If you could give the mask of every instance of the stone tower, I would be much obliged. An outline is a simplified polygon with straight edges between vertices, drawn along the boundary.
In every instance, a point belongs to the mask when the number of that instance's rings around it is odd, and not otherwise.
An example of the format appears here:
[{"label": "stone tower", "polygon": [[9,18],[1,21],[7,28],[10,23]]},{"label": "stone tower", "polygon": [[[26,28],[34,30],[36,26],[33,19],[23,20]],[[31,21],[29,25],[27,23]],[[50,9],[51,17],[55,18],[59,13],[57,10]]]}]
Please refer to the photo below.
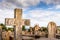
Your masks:
[{"label": "stone tower", "polygon": [[55,38],[56,36],[56,24],[53,22],[49,22],[48,25],[48,38]]}]

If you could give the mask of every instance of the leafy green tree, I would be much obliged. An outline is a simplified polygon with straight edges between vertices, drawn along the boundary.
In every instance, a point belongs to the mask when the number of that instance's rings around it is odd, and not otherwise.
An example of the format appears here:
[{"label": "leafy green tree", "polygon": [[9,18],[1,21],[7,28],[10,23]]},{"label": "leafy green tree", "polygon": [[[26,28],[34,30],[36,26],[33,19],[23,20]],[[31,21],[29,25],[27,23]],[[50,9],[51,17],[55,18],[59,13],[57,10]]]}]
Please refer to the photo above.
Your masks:
[{"label": "leafy green tree", "polygon": [[2,30],[8,31],[7,30],[7,26],[6,28],[5,24],[1,23],[0,26],[2,26]]},{"label": "leafy green tree", "polygon": [[30,32],[30,29],[28,29],[28,32]]},{"label": "leafy green tree", "polygon": [[40,31],[48,32],[48,31],[47,27],[41,27]]},{"label": "leafy green tree", "polygon": [[42,30],[45,32],[48,32],[48,29],[46,27]]},{"label": "leafy green tree", "polygon": [[25,31],[26,30],[24,25],[23,27],[22,25],[22,31]]},{"label": "leafy green tree", "polygon": [[6,30],[9,30],[13,32],[13,28],[9,28]]}]

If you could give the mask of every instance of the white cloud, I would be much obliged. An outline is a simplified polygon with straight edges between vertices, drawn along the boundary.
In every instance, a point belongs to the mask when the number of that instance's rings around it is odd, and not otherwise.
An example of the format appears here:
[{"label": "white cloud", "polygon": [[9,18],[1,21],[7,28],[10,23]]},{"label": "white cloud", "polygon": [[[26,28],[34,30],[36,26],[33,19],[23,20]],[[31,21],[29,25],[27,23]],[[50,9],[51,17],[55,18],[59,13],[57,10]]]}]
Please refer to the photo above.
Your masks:
[{"label": "white cloud", "polygon": [[14,14],[13,10],[5,10],[7,9],[4,10],[0,9],[0,23],[4,23],[5,22],[5,18],[13,18],[14,17],[13,13]]},{"label": "white cloud", "polygon": [[56,7],[56,9],[60,9],[60,5],[56,5],[55,9]]},{"label": "white cloud", "polygon": [[53,11],[49,11],[41,10],[36,9],[38,10],[30,10],[27,15],[27,13],[24,13],[23,18],[26,18],[31,19],[31,24],[32,26],[37,23],[41,26],[47,26],[48,24],[48,22],[52,21],[56,22],[56,24],[60,25],[59,21],[60,23],[60,18],[59,20],[60,16],[59,17],[60,13],[60,12],[55,11],[57,12]]},{"label": "white cloud", "polygon": [[41,0],[3,0],[0,4],[2,7],[7,8],[17,8],[15,7],[20,8],[26,8],[30,6],[34,6],[38,4],[40,1]]},{"label": "white cloud", "polygon": [[60,0],[41,0],[44,2],[48,4],[52,4],[51,3],[55,5],[56,4],[60,4]]},{"label": "white cloud", "polygon": [[60,4],[60,0],[2,0],[2,2],[0,2],[0,8],[6,8],[10,9],[19,8],[27,8],[31,6],[35,6],[39,4],[41,1],[46,3],[47,5],[51,4],[56,5],[58,5],[57,8],[60,8],[59,6]]},{"label": "white cloud", "polygon": [[12,9],[17,8],[19,7],[9,2],[2,1],[0,4],[0,9]]},{"label": "white cloud", "polygon": [[27,7],[32,5],[36,5],[41,1],[39,0],[18,0],[16,1],[24,7]]},{"label": "white cloud", "polygon": [[60,0],[41,0],[47,4],[47,6],[52,4],[52,7],[48,8],[49,9],[60,9]]},{"label": "white cloud", "polygon": [[[60,12],[56,11],[52,11],[46,10],[34,9],[36,10],[30,10],[29,12],[25,13],[23,13],[23,18],[26,19],[30,19],[31,21],[31,26],[35,26],[33,25],[38,24],[41,26],[39,27],[43,26],[47,26],[48,24],[48,22],[53,21],[58,25],[60,25],[60,18],[59,20],[60,16]],[[14,16],[14,11],[12,10],[5,10],[7,9],[4,10],[0,9],[0,20],[1,18],[0,23],[4,22],[2,23],[4,23],[5,18],[13,18]]]}]

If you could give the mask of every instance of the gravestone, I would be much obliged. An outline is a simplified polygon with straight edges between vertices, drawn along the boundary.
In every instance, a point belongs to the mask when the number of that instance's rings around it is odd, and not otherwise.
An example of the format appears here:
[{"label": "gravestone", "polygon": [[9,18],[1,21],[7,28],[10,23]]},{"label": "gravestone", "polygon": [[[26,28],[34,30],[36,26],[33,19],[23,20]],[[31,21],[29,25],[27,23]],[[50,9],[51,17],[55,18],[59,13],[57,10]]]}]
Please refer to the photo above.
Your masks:
[{"label": "gravestone", "polygon": [[2,26],[0,26],[0,40],[2,40]]},{"label": "gravestone", "polygon": [[[25,24],[25,25],[29,25],[29,24],[27,24],[30,21],[29,19],[28,20],[27,19],[22,19],[22,9],[17,9],[18,8],[14,9],[14,18],[5,18],[5,25],[8,25],[8,26],[14,26],[14,29],[15,31],[14,31],[14,40],[22,40],[22,37],[21,34],[22,34],[22,25]],[[27,23],[25,22],[26,20],[29,21]],[[24,23],[23,23],[24,22]],[[25,24],[26,23],[26,24]]]},{"label": "gravestone", "polygon": [[5,20],[5,24],[9,26],[14,26],[14,31],[15,29],[14,34],[14,40],[21,40],[21,30],[22,32],[21,28],[22,24],[21,26],[22,22],[22,9],[16,9],[18,8],[14,9],[14,18],[6,18]]},{"label": "gravestone", "polygon": [[56,24],[53,22],[49,22],[48,27],[48,38],[55,38],[56,36]]}]

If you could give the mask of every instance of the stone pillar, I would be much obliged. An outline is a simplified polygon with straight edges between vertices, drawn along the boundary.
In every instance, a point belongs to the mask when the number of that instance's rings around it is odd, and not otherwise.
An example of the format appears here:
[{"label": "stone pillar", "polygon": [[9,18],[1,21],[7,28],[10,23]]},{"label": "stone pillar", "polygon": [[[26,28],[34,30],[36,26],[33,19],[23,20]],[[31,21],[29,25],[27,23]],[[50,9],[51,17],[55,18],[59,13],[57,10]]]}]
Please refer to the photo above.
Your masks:
[{"label": "stone pillar", "polygon": [[55,38],[56,36],[56,24],[54,22],[50,22],[48,25],[48,38]]},{"label": "stone pillar", "polygon": [[21,39],[21,35],[22,31],[21,33],[22,29],[21,27],[22,27],[21,23],[22,25],[22,9],[17,9],[17,7],[14,11],[14,16],[15,20],[16,32],[16,40],[23,40]]},{"label": "stone pillar", "polygon": [[2,26],[0,26],[0,40],[2,40]]}]

